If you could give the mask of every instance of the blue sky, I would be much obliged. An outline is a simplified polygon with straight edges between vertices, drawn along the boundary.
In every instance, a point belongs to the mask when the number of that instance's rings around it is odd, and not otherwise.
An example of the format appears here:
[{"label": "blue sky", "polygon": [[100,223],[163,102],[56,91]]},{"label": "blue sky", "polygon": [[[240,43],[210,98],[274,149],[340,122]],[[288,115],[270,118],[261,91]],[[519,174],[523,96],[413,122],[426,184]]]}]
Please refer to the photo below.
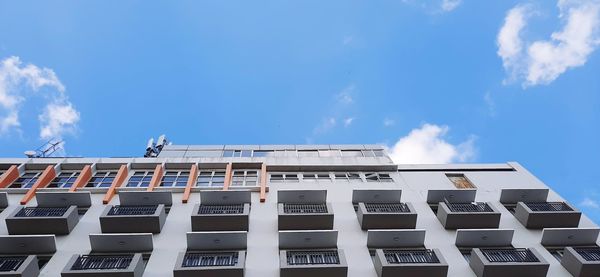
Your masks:
[{"label": "blue sky", "polygon": [[177,144],[354,143],[385,143],[399,162],[519,162],[598,222],[600,215],[600,170],[600,101],[599,6],[599,0],[521,1],[434,1],[216,1],[21,1],[0,1],[0,143],[0,156],[22,156],[23,151],[40,145],[46,137],[64,137],[69,156],[141,156],[147,139],[164,133]]}]

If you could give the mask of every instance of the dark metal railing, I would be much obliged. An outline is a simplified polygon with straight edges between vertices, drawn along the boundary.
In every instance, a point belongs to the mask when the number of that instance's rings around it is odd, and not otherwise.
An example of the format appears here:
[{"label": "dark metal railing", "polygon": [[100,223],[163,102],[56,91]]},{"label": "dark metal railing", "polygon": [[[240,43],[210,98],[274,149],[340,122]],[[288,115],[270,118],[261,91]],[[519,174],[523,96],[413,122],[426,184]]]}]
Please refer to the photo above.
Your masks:
[{"label": "dark metal railing", "polygon": [[153,215],[158,207],[157,205],[141,206],[121,206],[117,205],[112,207],[108,213],[109,216],[116,215]]},{"label": "dark metal railing", "polygon": [[439,263],[439,260],[433,251],[429,249],[425,249],[423,250],[384,250],[383,252],[386,259],[388,263],[393,264],[423,263]]},{"label": "dark metal railing", "polygon": [[526,206],[533,211],[573,211],[573,209],[563,202],[541,202],[539,203],[525,203]]},{"label": "dark metal railing", "polygon": [[325,203],[321,204],[298,204],[284,203],[284,213],[300,214],[307,213],[327,213],[327,206]]},{"label": "dark metal railing", "polygon": [[224,252],[222,253],[186,253],[183,260],[182,267],[202,267],[225,266],[235,266],[238,262],[238,252]]},{"label": "dark metal railing", "polygon": [[596,247],[592,248],[575,248],[574,250],[583,258],[587,261],[600,261],[600,249],[599,247]]},{"label": "dark metal railing", "polygon": [[364,203],[367,212],[372,213],[408,213],[411,211],[410,210],[407,204],[403,203]]},{"label": "dark metal railing", "polygon": [[528,249],[481,249],[483,254],[489,262],[500,263],[507,263],[511,262],[516,263],[535,262],[539,262],[538,258]]},{"label": "dark metal railing", "polygon": [[17,217],[60,217],[64,215],[70,207],[60,207],[56,208],[42,207],[24,207],[14,216]]},{"label": "dark metal railing", "polygon": [[486,203],[482,202],[479,202],[475,203],[446,203],[446,204],[451,212],[477,213],[480,212],[493,212],[493,209]]},{"label": "dark metal railing", "polygon": [[124,269],[128,268],[134,256],[135,255],[83,255],[78,257],[78,258],[70,270],[99,270],[120,269]]},{"label": "dark metal railing", "polygon": [[340,263],[339,257],[337,251],[288,251],[286,256],[288,265],[315,265],[336,264]]},{"label": "dark metal railing", "polygon": [[200,205],[198,212],[198,214],[242,214],[244,211],[244,204],[232,204],[230,205]]},{"label": "dark metal railing", "polygon": [[0,272],[5,272],[16,271],[23,263],[27,257],[25,256],[13,256],[9,257],[0,257]]}]

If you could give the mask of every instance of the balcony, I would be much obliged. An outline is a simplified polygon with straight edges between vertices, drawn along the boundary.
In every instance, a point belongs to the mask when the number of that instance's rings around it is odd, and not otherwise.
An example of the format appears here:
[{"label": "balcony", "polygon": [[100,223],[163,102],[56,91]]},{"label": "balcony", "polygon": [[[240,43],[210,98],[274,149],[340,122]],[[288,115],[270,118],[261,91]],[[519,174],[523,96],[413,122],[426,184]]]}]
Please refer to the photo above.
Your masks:
[{"label": "balcony", "polygon": [[488,228],[498,228],[500,221],[501,213],[491,205],[488,203],[483,202],[465,203],[454,203],[440,202],[437,211],[437,217],[445,229],[465,229]]},{"label": "balcony", "polygon": [[448,266],[438,249],[376,249],[374,260],[374,266],[379,277],[392,277],[396,276],[415,277],[425,276],[432,277],[443,277],[447,276]]},{"label": "balcony", "polygon": [[39,269],[37,257],[34,255],[26,255],[24,256],[0,256],[0,276],[25,277],[37,277],[39,274]]},{"label": "balcony", "polygon": [[358,205],[357,214],[358,220],[363,230],[374,229],[415,229],[417,218],[417,214],[409,203],[364,203],[360,202]]},{"label": "balcony", "polygon": [[249,221],[250,203],[242,203],[239,204],[204,205],[200,204],[195,206],[191,217],[192,227],[192,231],[248,231]]},{"label": "balcony", "polygon": [[348,269],[342,250],[337,249],[323,250],[318,250],[309,249],[305,250],[280,250],[280,277],[322,276],[335,277],[346,277]]},{"label": "balcony", "polygon": [[64,235],[69,234],[75,227],[79,220],[78,210],[77,206],[72,205],[67,207],[20,207],[15,210],[5,219],[9,235],[47,234]]},{"label": "balcony", "polygon": [[527,228],[533,229],[552,228],[558,228],[577,227],[579,224],[581,213],[565,202],[518,202],[516,206],[514,216]]},{"label": "balcony", "polygon": [[490,248],[486,249],[475,248],[471,250],[469,265],[478,277],[490,277],[513,276],[544,277],[547,275],[549,265],[535,249],[530,249],[500,248],[494,249]]},{"label": "balcony", "polygon": [[166,220],[166,212],[165,205],[160,204],[158,205],[144,205],[126,206],[116,205],[107,207],[99,217],[102,233],[160,233],[163,226]]},{"label": "balcony", "polygon": [[576,277],[587,277],[600,276],[600,247],[596,246],[594,247],[566,247],[561,261],[561,265],[571,274]]},{"label": "balcony", "polygon": [[320,203],[316,204],[310,203],[278,203],[278,226],[279,230],[328,230],[333,229],[334,216],[330,204],[326,203]]},{"label": "balcony", "polygon": [[97,254],[89,255],[75,255],[70,259],[65,268],[61,273],[61,276],[66,277],[104,276],[105,277],[141,277],[144,270],[144,263],[142,258],[142,254],[138,254],[104,255]]},{"label": "balcony", "polygon": [[209,252],[188,252],[179,254],[176,264],[180,266],[175,268],[174,273],[175,277],[213,276],[216,277],[243,277],[246,252],[244,251],[211,251]]}]

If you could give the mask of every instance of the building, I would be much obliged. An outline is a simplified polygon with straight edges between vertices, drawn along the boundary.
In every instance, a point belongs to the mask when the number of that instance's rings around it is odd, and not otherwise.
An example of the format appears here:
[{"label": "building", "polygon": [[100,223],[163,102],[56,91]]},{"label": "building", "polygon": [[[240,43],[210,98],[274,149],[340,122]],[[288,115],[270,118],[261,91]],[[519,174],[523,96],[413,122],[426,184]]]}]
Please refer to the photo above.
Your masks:
[{"label": "building", "polygon": [[135,276],[193,276],[246,276],[250,277],[337,276],[369,277],[386,276],[600,276],[599,264],[598,227],[518,163],[486,164],[395,165],[379,145],[168,145],[155,158],[1,158],[0,164],[0,275],[18,272],[17,276],[75,276]]}]

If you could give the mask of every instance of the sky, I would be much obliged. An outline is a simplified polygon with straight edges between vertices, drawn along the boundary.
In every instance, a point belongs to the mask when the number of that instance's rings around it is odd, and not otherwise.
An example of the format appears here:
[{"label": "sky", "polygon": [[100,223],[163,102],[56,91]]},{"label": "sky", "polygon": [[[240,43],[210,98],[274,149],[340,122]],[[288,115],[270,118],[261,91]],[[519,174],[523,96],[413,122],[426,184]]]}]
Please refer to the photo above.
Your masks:
[{"label": "sky", "polygon": [[491,163],[517,161],[599,223],[600,217],[600,61],[600,0],[489,0],[393,0],[371,1],[341,0],[268,1],[0,1],[0,157],[23,157],[23,151],[37,148],[50,138],[64,139],[66,156],[142,156],[148,138],[165,134],[174,144],[300,144],[379,143],[388,146],[390,154],[397,163]]}]

